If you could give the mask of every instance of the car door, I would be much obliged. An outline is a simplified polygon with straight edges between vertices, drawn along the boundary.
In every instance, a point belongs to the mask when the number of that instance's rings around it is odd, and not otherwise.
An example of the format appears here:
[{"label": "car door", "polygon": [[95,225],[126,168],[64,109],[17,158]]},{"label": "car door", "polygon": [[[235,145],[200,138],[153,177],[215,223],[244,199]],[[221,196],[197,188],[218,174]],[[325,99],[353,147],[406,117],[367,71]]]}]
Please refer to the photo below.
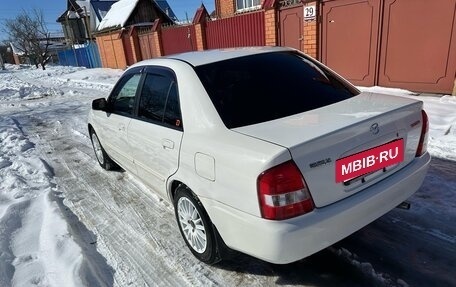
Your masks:
[{"label": "car door", "polygon": [[133,149],[133,155],[140,178],[153,188],[159,192],[166,193],[165,185],[167,178],[177,171],[179,163],[179,154],[183,133],[183,129],[176,78],[173,72],[167,69],[155,67],[148,67],[145,72],[143,85],[140,94],[138,102],[137,115],[131,122],[128,129],[128,140]]},{"label": "car door", "polygon": [[128,143],[127,136],[127,130],[135,111],[135,106],[136,96],[141,78],[141,70],[135,70],[125,73],[112,92],[108,99],[109,112],[100,122],[101,130],[97,131],[101,136],[102,144],[109,155],[123,167],[133,173],[136,173],[136,168],[134,164],[131,149]]}]

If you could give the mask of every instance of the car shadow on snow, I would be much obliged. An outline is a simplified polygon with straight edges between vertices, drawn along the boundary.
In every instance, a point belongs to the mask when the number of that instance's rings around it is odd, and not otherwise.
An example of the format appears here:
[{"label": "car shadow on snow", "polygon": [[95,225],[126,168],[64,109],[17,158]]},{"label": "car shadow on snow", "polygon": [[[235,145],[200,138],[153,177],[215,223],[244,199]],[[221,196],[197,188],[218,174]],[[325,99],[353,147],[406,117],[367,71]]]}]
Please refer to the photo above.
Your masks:
[{"label": "car shadow on snow", "polygon": [[229,271],[240,273],[245,273],[262,276],[272,276],[277,277],[275,284],[280,285],[331,286],[348,286],[352,287],[363,286],[385,286],[385,284],[368,274],[358,267],[352,264],[345,258],[337,254],[337,250],[332,246],[297,262],[282,265],[269,263],[240,253],[235,252],[231,257],[217,264],[216,267]]}]

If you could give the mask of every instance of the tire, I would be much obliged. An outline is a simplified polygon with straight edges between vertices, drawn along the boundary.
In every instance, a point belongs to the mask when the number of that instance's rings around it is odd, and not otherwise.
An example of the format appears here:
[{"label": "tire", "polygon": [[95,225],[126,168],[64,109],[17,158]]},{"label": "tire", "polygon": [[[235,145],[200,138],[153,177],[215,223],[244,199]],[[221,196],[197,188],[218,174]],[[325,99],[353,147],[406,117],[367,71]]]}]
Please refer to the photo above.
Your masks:
[{"label": "tire", "polygon": [[174,199],[174,206],[176,218],[181,234],[186,244],[194,256],[201,261],[207,264],[214,264],[220,261],[219,248],[215,235],[212,223],[198,198],[193,193],[190,189],[185,186],[181,185],[177,189]]},{"label": "tire", "polygon": [[94,130],[91,130],[90,136],[91,136],[92,147],[93,147],[95,155],[99,164],[103,169],[107,170],[111,170],[117,167],[117,165],[108,155],[102,146]]}]

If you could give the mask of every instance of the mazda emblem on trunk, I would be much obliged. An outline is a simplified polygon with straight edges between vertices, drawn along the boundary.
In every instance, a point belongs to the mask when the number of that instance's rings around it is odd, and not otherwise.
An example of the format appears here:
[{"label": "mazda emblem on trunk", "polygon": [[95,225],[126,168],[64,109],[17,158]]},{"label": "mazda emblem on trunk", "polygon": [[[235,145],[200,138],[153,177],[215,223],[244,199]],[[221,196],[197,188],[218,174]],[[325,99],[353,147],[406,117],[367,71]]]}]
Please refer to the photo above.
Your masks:
[{"label": "mazda emblem on trunk", "polygon": [[375,135],[379,133],[379,127],[378,123],[375,123],[371,125],[370,130],[372,133],[373,134]]}]

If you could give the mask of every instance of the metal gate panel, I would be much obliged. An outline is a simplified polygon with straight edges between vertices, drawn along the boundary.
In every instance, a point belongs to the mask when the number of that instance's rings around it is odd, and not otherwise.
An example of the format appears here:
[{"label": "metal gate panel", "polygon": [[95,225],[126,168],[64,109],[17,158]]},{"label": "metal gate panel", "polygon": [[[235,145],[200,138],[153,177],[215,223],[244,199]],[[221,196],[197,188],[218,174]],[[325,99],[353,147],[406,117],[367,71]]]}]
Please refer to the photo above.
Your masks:
[{"label": "metal gate panel", "polygon": [[294,48],[303,51],[303,47],[302,44],[304,39],[303,36],[303,6],[301,5],[288,8],[283,8],[279,11],[280,31],[280,45]]},{"label": "metal gate panel", "polygon": [[162,39],[163,55],[167,55],[185,52],[192,51],[197,49],[195,29],[193,25],[188,25],[186,26],[179,26],[162,28]]},{"label": "metal gate panel", "polygon": [[207,48],[210,49],[238,47],[251,46],[265,46],[265,34],[264,11],[261,10],[250,13],[236,15],[232,17],[207,22],[205,32]]},{"label": "metal gate panel", "polygon": [[456,72],[456,1],[451,0],[428,1],[424,0],[385,0],[380,62],[379,77],[379,84],[383,86],[398,87],[418,91],[451,93]]},{"label": "metal gate panel", "polygon": [[381,0],[340,0],[338,1],[324,2],[322,5],[322,37],[321,41],[322,47],[321,61],[327,65],[347,79],[356,85],[369,86],[374,85],[376,76],[377,62],[379,21],[381,9]]}]

